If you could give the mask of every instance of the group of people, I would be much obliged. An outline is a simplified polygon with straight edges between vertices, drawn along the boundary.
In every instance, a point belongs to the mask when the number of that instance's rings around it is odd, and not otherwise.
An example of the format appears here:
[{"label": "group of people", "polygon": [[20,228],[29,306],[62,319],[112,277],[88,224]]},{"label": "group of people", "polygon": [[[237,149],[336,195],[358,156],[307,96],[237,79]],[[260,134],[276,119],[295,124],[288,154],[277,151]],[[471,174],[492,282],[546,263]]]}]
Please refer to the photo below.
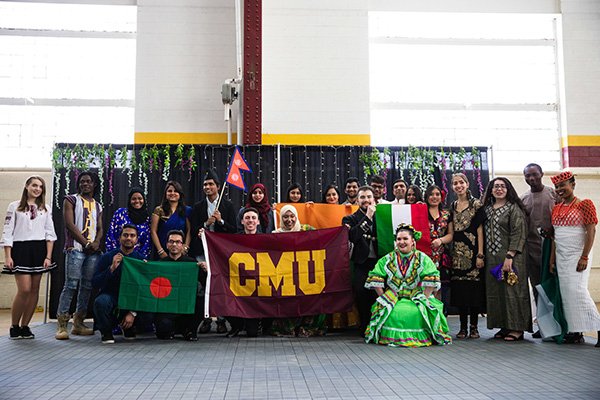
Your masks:
[{"label": "group of people", "polygon": [[[558,275],[563,307],[571,342],[582,341],[582,332],[600,329],[600,317],[588,292],[589,261],[597,220],[593,202],[574,197],[575,179],[571,172],[564,172],[552,178],[555,189],[542,184],[543,171],[538,164],[529,164],[523,174],[531,190],[519,197],[510,181],[501,177],[490,180],[482,200],[471,196],[467,177],[460,173],[452,175],[452,187],[457,199],[445,207],[446,192],[434,184],[424,191],[399,179],[392,183],[394,200],[384,200],[385,178],[372,176],[367,186],[359,186],[359,179],[350,178],[344,183],[345,200],[336,185],[329,185],[323,192],[322,203],[357,205],[359,210],[340,221],[349,228],[356,324],[366,341],[395,346],[423,346],[451,343],[451,338],[446,318],[449,308],[455,307],[460,316],[460,329],[453,335],[457,339],[479,339],[478,316],[486,312],[488,329],[499,329],[493,337],[509,342],[522,340],[525,332],[533,332],[529,281],[534,288],[542,281],[542,235],[552,240],[553,247],[547,270]],[[69,339],[67,325],[71,318],[71,301],[78,295],[70,335],[92,335],[95,331],[84,323],[93,287],[100,291],[94,302],[94,322],[105,343],[113,343],[115,328],[121,328],[125,338],[135,337],[135,328],[148,323],[148,316],[133,310],[117,310],[121,259],[125,256],[146,260],[185,261],[198,263],[198,293],[194,315],[153,315],[150,323],[159,338],[170,339],[180,332],[186,340],[197,340],[197,334],[211,331],[213,319],[204,318],[203,301],[206,270],[201,237],[205,230],[232,234],[281,233],[315,229],[300,222],[294,203],[306,202],[302,187],[296,183],[288,187],[277,230],[267,190],[263,184],[257,183],[250,188],[247,203],[237,212],[231,202],[220,197],[221,182],[215,172],[209,171],[203,181],[204,199],[191,206],[186,205],[182,185],[175,181],[167,182],[160,204],[150,212],[142,188],[131,188],[126,206],[115,211],[105,235],[102,220],[102,206],[95,199],[99,185],[97,176],[91,172],[81,172],[77,178],[77,193],[65,197],[63,204],[65,232],[65,281],[58,304],[56,339]],[[5,271],[15,275],[18,290],[13,303],[10,337],[16,339],[35,337],[28,326],[37,303],[41,274],[55,268],[51,253],[56,237],[50,207],[45,203],[46,185],[40,176],[32,176],[26,181],[21,200],[10,203],[4,227]],[[261,330],[277,335],[310,336],[323,334],[342,318],[350,326],[351,312],[346,315],[317,315],[286,319],[257,320],[218,317],[216,331],[234,337],[244,330],[247,336],[257,336]],[[429,232],[419,232],[411,224],[400,224],[395,230],[394,250],[388,254],[378,254],[375,208],[381,203],[402,204],[426,203],[429,220]],[[422,235],[429,235],[432,249],[426,254],[415,247]]]}]

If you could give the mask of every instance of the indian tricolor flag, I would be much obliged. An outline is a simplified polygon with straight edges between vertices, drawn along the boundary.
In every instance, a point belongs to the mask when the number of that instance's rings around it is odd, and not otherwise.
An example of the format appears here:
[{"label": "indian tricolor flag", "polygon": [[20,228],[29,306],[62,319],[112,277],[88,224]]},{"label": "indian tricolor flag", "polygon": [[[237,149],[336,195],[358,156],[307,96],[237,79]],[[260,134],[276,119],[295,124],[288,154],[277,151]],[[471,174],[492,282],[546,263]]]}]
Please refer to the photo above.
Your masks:
[{"label": "indian tricolor flag", "polygon": [[423,234],[421,239],[417,243],[417,249],[422,250],[426,255],[431,255],[431,243],[428,216],[428,209],[426,204],[401,205],[385,204],[380,204],[376,206],[376,223],[377,231],[378,253],[380,257],[390,252],[394,249],[394,235],[396,227],[401,223],[411,224],[419,231]]},{"label": "indian tricolor flag", "polygon": [[194,262],[181,262],[163,261],[146,262],[128,257],[124,257],[120,267],[122,269],[118,305],[120,309],[158,313],[193,314],[195,307],[197,289],[198,265]]}]

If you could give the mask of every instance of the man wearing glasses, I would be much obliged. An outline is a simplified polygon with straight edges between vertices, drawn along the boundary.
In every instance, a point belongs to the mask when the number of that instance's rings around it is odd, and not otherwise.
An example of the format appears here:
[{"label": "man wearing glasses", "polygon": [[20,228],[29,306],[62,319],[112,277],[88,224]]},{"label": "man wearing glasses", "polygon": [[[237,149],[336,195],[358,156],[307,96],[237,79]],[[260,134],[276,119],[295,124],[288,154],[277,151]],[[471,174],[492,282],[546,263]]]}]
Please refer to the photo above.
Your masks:
[{"label": "man wearing glasses", "polygon": [[391,203],[384,198],[385,192],[385,179],[379,175],[375,175],[370,178],[370,182],[369,186],[373,189],[373,194],[375,205],[380,204],[387,204]]},{"label": "man wearing glasses", "polygon": [[[172,314],[160,313],[155,315],[155,325],[157,338],[165,340],[173,339],[175,332],[182,332],[184,340],[191,341],[198,341],[197,337],[198,327],[203,317],[204,309],[204,298],[203,291],[198,290],[197,294],[194,314]],[[168,232],[167,239],[167,245],[168,255],[159,261],[180,262],[197,262],[194,258],[184,255],[184,233],[179,230],[173,230]],[[206,281],[206,262],[198,262],[198,283],[203,285]]]}]

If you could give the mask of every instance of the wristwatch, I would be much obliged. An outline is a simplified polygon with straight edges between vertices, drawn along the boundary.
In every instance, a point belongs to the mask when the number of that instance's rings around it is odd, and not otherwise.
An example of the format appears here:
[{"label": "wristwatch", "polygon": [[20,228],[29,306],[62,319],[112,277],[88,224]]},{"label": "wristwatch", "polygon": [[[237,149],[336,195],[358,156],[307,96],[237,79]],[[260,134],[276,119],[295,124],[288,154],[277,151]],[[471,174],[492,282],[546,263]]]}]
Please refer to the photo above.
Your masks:
[{"label": "wristwatch", "polygon": [[137,317],[137,312],[133,311],[129,311],[130,314],[134,316],[134,318]]},{"label": "wristwatch", "polygon": [[507,253],[505,257],[507,259],[508,259],[512,260],[514,257],[514,256]]}]

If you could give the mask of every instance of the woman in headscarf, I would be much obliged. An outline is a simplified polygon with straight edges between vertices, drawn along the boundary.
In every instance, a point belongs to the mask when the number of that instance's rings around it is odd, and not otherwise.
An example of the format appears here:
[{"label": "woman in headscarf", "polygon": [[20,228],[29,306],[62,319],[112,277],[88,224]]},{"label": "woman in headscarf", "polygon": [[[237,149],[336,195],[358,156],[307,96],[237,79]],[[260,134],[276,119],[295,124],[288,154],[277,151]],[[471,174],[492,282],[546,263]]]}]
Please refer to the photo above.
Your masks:
[{"label": "woman in headscarf", "polygon": [[272,207],[269,201],[267,191],[265,185],[261,183],[256,183],[251,187],[246,205],[239,211],[237,221],[238,231],[242,231],[243,227],[241,221],[244,210],[251,207],[256,209],[259,213],[260,231],[257,233],[269,233],[273,231],[274,225]]},{"label": "woman in headscarf", "polygon": [[150,255],[151,248],[150,225],[150,216],[147,209],[146,199],[142,188],[138,187],[133,187],[128,194],[127,207],[117,209],[112,217],[105,241],[106,251],[110,251],[120,247],[119,239],[123,226],[127,224],[131,224],[136,226],[138,231],[138,242],[136,246],[137,251],[147,259]]},{"label": "woman in headscarf", "polygon": [[[325,335],[327,329],[325,324],[326,318],[325,314],[311,316],[305,316],[294,318],[282,318],[273,320],[271,328],[271,334],[275,336],[298,336],[305,337]],[[288,205],[283,206],[280,213],[280,227],[274,233],[296,232],[314,230],[312,226],[305,224],[301,224],[298,218],[298,214],[296,208],[292,205]]]}]

